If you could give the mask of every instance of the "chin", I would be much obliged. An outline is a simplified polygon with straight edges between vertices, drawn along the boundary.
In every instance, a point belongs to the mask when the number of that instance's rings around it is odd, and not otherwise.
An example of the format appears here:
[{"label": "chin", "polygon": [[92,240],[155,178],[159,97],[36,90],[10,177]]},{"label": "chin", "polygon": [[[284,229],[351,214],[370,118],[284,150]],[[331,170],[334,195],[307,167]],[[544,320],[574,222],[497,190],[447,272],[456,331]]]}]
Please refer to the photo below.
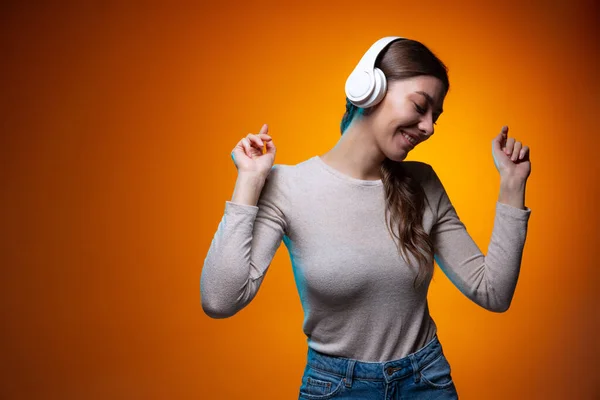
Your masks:
[{"label": "chin", "polygon": [[393,161],[398,162],[404,161],[408,154],[408,153],[403,151],[403,152],[387,154],[386,155],[387,158]]}]

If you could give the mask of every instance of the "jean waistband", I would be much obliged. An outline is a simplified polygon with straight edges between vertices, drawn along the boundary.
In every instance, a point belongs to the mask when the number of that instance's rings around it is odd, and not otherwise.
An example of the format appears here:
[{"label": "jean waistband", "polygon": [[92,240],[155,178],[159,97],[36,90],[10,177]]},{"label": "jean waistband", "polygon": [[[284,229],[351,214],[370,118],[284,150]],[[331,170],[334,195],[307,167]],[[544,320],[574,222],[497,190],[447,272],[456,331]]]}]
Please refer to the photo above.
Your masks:
[{"label": "jean waistband", "polygon": [[343,377],[352,377],[357,379],[388,380],[402,377],[413,374],[442,354],[443,351],[436,333],[433,338],[423,347],[417,351],[399,359],[382,362],[368,362],[347,358],[327,355],[308,347],[307,365]]}]

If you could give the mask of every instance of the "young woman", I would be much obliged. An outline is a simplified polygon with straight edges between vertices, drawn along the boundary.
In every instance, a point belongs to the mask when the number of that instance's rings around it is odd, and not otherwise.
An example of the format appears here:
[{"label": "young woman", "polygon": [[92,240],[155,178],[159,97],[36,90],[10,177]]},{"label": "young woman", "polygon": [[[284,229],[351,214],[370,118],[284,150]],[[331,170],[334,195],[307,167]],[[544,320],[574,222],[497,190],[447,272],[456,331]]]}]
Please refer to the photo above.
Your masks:
[{"label": "young woman", "polygon": [[429,49],[418,41],[388,36],[372,44],[346,82],[346,110],[341,123],[342,137],[331,150],[294,165],[274,164],[276,148],[265,124],[258,134],[249,134],[238,142],[231,154],[239,174],[231,201],[226,201],[224,213],[206,257],[200,283],[203,310],[212,318],[232,317],[255,297],[282,239],[288,249],[305,316],[303,327],[308,343],[307,361],[299,392],[300,399],[458,399],[449,364],[437,336],[437,328],[428,311],[427,293],[436,262],[452,282],[469,299],[494,313],[508,310],[516,287],[531,209],[524,206],[525,184],[530,173],[529,148],[507,136],[507,126],[492,140],[492,157],[500,176],[500,191],[487,255],[483,254],[466,230],[433,167],[421,161],[405,161],[408,152],[432,136],[449,87],[447,68]]}]

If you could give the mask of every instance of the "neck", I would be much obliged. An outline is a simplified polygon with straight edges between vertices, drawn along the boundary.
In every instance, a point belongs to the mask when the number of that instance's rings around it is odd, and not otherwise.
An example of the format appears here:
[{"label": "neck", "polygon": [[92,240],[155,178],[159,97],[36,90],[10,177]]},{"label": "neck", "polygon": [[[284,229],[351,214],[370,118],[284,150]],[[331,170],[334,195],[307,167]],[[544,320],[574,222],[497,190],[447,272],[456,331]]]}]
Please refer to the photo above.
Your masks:
[{"label": "neck", "polygon": [[376,144],[370,127],[363,121],[353,121],[344,133],[335,146],[321,157],[325,161],[331,166],[352,177],[363,180],[376,180],[381,179],[380,167],[386,156],[381,152]]}]

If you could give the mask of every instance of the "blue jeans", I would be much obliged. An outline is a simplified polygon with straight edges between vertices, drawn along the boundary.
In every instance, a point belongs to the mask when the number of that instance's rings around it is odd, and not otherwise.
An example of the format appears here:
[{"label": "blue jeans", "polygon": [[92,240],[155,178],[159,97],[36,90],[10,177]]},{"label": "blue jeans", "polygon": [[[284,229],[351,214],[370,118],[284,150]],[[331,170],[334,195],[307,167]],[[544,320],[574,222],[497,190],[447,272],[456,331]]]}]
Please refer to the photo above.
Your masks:
[{"label": "blue jeans", "polygon": [[383,362],[365,362],[347,358],[326,355],[309,347],[307,361],[300,389],[299,399],[309,400],[330,399],[397,400],[402,399],[437,400],[458,399],[457,391],[451,375],[451,368],[436,334],[423,348],[400,359]]}]

